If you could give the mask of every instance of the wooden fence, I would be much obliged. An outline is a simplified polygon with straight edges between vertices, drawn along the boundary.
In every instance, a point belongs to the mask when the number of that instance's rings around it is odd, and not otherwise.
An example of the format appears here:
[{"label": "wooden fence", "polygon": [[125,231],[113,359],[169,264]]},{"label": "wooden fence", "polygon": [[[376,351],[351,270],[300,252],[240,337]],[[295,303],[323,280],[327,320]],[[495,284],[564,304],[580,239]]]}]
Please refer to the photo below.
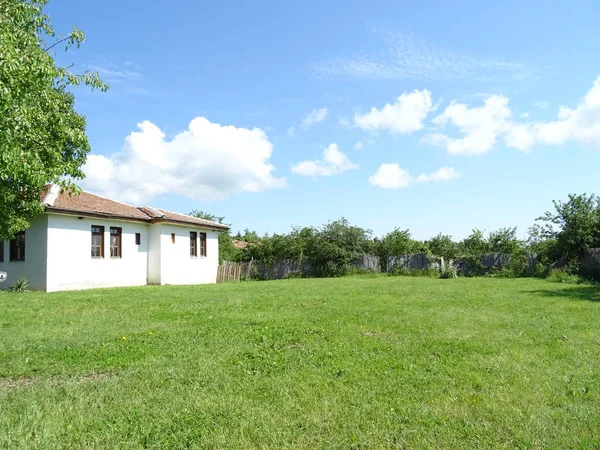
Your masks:
[{"label": "wooden fence", "polygon": [[232,282],[240,281],[241,270],[241,266],[237,264],[233,264],[224,262],[224,264],[218,267],[217,278],[217,283]]}]

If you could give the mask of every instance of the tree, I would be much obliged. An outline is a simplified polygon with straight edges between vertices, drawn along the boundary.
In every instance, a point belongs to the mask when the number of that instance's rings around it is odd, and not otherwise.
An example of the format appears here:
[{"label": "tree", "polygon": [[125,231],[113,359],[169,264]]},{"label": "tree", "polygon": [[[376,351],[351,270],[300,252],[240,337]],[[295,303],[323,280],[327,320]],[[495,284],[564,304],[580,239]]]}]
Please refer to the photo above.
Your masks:
[{"label": "tree", "polygon": [[457,255],[457,244],[452,240],[451,236],[440,233],[438,235],[425,242],[426,246],[433,255],[443,257],[449,259],[455,259]]},{"label": "tree", "polygon": [[104,91],[108,88],[95,72],[72,73],[69,67],[59,67],[54,60],[55,50],[60,47],[67,49],[73,46],[78,47],[84,40],[84,34],[76,28],[66,36],[56,36],[48,17],[42,10],[49,0],[0,0],[0,234],[0,238],[7,238],[28,227],[31,220],[42,211],[39,197],[47,183],[57,183],[65,189],[79,192],[75,182],[85,177],[81,169],[91,148],[85,133],[86,119],[74,110],[74,97],[70,89],[81,84]]},{"label": "tree", "polygon": [[567,202],[553,201],[554,211],[548,211],[541,217],[535,220],[539,223],[530,230],[531,239],[539,246],[540,240],[556,241],[551,247],[555,260],[560,257],[565,257],[567,262],[576,266],[586,251],[591,248],[600,247],[600,197],[584,194],[580,195],[570,194]]}]

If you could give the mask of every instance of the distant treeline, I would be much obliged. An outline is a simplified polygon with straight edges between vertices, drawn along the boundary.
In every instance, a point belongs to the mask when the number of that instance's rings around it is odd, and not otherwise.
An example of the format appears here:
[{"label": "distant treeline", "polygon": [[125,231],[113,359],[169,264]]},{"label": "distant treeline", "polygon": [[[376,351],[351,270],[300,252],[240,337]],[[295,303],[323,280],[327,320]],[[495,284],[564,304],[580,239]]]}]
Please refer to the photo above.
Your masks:
[{"label": "distant treeline", "polygon": [[[228,233],[220,233],[220,259],[241,262],[253,260],[265,265],[286,261],[308,265],[312,268],[311,275],[323,277],[342,276],[353,270],[353,262],[363,255],[375,255],[379,257],[381,270],[386,272],[388,257],[423,253],[433,258],[442,257],[447,261],[459,259],[472,265],[474,274],[484,273],[478,269],[483,255],[496,253],[510,256],[510,263],[503,268],[505,276],[545,276],[553,267],[560,267],[571,274],[579,274],[583,260],[589,249],[600,247],[600,199],[595,195],[578,195],[570,194],[567,201],[554,201],[552,210],[539,217],[530,229],[526,240],[518,239],[516,227],[503,228],[486,234],[475,228],[467,238],[456,242],[448,235],[440,234],[424,241],[413,239],[410,231],[399,227],[380,238],[374,237],[371,231],[351,224],[344,218],[330,222],[319,227],[292,228],[289,233],[260,236],[249,230],[234,236]],[[193,216],[223,222],[224,218],[211,215],[201,211],[192,211]],[[536,260],[535,273],[531,273],[530,255],[535,255]],[[248,242],[245,248],[236,248],[234,240]]]}]

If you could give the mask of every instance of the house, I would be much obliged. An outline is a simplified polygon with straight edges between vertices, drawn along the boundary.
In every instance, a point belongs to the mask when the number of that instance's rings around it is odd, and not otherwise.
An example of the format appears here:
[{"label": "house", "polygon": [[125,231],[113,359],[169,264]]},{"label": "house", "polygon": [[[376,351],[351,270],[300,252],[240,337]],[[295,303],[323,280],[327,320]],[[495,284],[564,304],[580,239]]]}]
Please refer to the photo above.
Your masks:
[{"label": "house", "polygon": [[218,232],[228,230],[229,226],[152,207],[136,207],[84,191],[79,196],[60,191],[60,186],[52,185],[47,188],[41,199],[45,211],[33,220],[29,228],[9,241],[0,241],[0,271],[8,274],[4,287],[9,286],[20,277],[26,277],[32,289],[47,291],[75,290],[101,287],[138,286],[149,284],[190,284],[215,283],[218,269]]}]

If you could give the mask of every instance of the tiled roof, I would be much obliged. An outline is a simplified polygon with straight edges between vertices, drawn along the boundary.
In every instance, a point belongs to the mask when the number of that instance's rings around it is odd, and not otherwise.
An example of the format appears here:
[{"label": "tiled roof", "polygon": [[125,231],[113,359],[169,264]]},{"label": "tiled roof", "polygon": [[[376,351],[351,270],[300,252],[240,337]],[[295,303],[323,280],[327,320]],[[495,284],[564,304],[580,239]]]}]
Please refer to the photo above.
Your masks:
[{"label": "tiled roof", "polygon": [[80,196],[60,191],[58,186],[53,186],[42,195],[42,203],[45,207],[47,212],[53,212],[67,214],[75,214],[85,216],[101,217],[133,221],[140,221],[152,223],[159,222],[167,222],[183,224],[187,224],[219,230],[225,230],[230,229],[227,225],[147,206],[137,207],[116,201],[85,191],[81,191]]}]

